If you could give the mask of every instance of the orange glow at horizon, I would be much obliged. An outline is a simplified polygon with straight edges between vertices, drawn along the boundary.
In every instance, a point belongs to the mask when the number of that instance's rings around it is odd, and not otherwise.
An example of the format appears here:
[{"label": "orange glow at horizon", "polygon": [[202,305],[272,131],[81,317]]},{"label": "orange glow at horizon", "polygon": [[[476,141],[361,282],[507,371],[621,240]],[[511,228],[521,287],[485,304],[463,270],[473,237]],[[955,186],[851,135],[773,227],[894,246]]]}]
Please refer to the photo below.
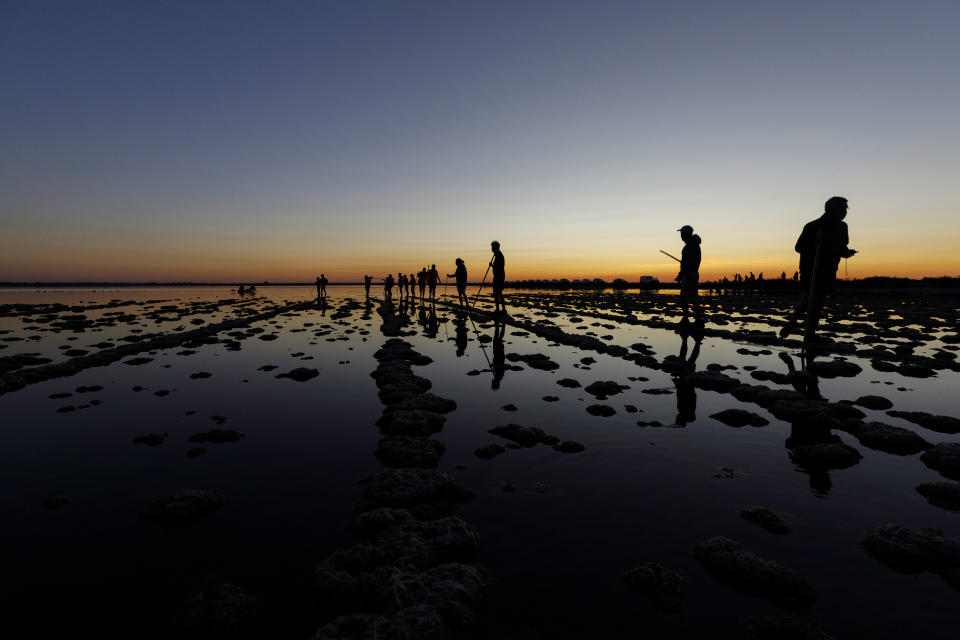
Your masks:
[{"label": "orange glow at horizon", "polygon": [[[331,282],[358,282],[366,274],[381,278],[388,273],[411,273],[435,263],[442,276],[455,271],[454,258],[461,257],[466,261],[470,282],[479,282],[483,275],[490,254],[485,251],[433,252],[420,251],[407,253],[396,247],[390,253],[358,252],[349,255],[292,249],[286,251],[266,249],[223,247],[197,251],[186,248],[154,247],[102,248],[91,253],[63,248],[45,253],[52,258],[38,263],[20,259],[16,251],[6,253],[0,260],[0,281],[19,282],[309,282],[323,272]],[[640,276],[651,275],[669,283],[676,275],[679,265],[657,252],[647,252],[647,262],[627,253],[584,252],[579,255],[546,254],[542,251],[526,251],[505,246],[508,280],[567,278],[571,280],[601,278],[609,282],[619,277],[634,283]],[[945,276],[960,277],[960,258],[948,252],[930,252],[917,256],[906,250],[887,250],[880,256],[865,251],[839,266],[838,277],[856,279],[874,276],[888,276],[916,278]],[[702,282],[752,272],[767,279],[777,279],[783,271],[789,279],[798,266],[796,254],[783,252],[757,259],[747,259],[740,255],[711,257],[706,246],[700,272]],[[667,247],[670,252],[679,257],[681,247]],[[417,259],[418,254],[429,255],[428,259]]]}]

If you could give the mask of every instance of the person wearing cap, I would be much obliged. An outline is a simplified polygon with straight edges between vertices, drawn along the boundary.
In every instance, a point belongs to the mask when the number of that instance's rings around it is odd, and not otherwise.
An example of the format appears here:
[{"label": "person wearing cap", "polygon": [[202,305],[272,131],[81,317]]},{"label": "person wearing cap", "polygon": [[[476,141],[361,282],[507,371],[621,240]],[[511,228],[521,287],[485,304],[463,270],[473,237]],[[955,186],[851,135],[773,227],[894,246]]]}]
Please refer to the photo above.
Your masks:
[{"label": "person wearing cap", "polygon": [[844,221],[848,206],[846,198],[835,196],[826,201],[823,214],[817,219],[806,224],[795,246],[796,252],[800,254],[799,268],[801,292],[801,299],[784,327],[780,330],[780,337],[785,338],[793,331],[800,320],[806,313],[807,319],[805,341],[814,339],[826,297],[833,290],[840,259],[851,257],[858,252],[848,248],[849,238],[847,225]]},{"label": "person wearing cap", "polygon": [[495,306],[494,314],[507,313],[503,296],[503,291],[505,283],[505,259],[500,249],[500,243],[495,240],[491,242],[491,248],[494,254],[490,262],[490,266],[493,272],[493,295]]},{"label": "person wearing cap", "polygon": [[680,271],[676,279],[680,285],[680,297],[683,314],[681,321],[682,325],[689,322],[688,313],[688,305],[693,308],[696,326],[700,327],[704,326],[704,321],[698,298],[699,270],[701,261],[700,236],[693,233],[693,228],[689,225],[685,225],[678,229],[685,244],[682,250]]},{"label": "person wearing cap", "polygon": [[468,299],[465,291],[467,283],[467,272],[464,261],[459,256],[456,260],[456,268],[454,274],[447,274],[447,277],[455,277],[459,301],[463,306],[468,306]]}]

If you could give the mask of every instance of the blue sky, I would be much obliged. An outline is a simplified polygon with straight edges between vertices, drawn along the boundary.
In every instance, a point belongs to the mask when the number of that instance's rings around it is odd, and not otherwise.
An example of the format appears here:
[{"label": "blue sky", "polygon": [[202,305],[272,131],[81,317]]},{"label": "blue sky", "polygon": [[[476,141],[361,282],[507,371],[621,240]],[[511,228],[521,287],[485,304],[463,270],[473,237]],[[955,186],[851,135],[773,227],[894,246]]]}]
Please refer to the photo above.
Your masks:
[{"label": "blue sky", "polygon": [[696,2],[674,3],[604,2],[263,2],[5,2],[0,9],[0,210],[7,233],[0,240],[0,279],[309,279],[317,270],[345,278],[357,271],[409,271],[427,262],[483,264],[490,238],[502,241],[515,277],[627,277],[671,271],[656,250],[678,246],[675,228],[689,222],[704,236],[704,271],[790,269],[794,237],[832,194],[849,197],[852,244],[862,251],[851,273],[959,274],[956,169],[960,164],[959,4],[955,2]]}]

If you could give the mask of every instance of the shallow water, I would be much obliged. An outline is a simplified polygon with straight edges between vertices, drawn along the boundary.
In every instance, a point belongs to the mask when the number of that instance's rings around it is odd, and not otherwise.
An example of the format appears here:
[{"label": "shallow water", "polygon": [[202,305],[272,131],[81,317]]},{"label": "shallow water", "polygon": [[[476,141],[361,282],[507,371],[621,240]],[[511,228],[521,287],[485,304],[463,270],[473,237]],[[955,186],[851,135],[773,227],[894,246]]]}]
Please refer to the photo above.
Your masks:
[{"label": "shallow water", "polygon": [[[502,347],[510,368],[496,381],[489,363],[496,360],[493,323],[468,321],[459,328],[450,309],[437,304],[435,325],[427,307],[412,309],[412,347],[435,361],[415,371],[433,382],[432,393],[458,401],[438,438],[448,447],[439,467],[480,495],[456,511],[482,534],[480,561],[496,578],[476,633],[477,637],[634,637],[644,629],[668,629],[673,635],[734,634],[747,616],[784,613],[776,605],[718,584],[691,556],[691,547],[712,536],[728,536],[755,553],[802,572],[820,597],[803,618],[836,637],[951,637],[960,616],[960,594],[934,574],[899,575],[866,555],[858,537],[885,522],[942,529],[948,536],[960,537],[958,514],[927,504],[914,485],[944,479],[913,455],[901,456],[868,449],[847,433],[835,433],[864,456],[851,468],[811,473],[790,460],[791,424],[727,394],[683,388],[670,373],[609,355],[558,344],[508,325]],[[373,454],[379,435],[374,423],[382,409],[373,380],[374,352],[383,342],[379,316],[356,311],[340,321],[330,317],[344,299],[363,300],[362,287],[331,287],[328,307],[285,313],[252,325],[265,331],[240,339],[239,351],[217,343],[137,354],[153,360],[138,366],[117,362],[0,395],[4,442],[0,455],[0,495],[6,517],[2,545],[12,597],[29,638],[82,628],[110,636],[151,633],[196,589],[220,580],[242,585],[264,599],[282,637],[307,637],[323,622],[313,617],[308,583],[315,564],[354,540],[342,529],[360,495],[358,481],[383,469]],[[28,352],[59,363],[68,349],[99,350],[95,345],[142,333],[177,333],[258,309],[309,298],[307,288],[263,287],[252,301],[223,288],[156,288],[86,291],[0,290],[0,305],[53,303],[86,308],[114,300],[132,303],[100,309],[50,311],[59,317],[83,314],[91,326],[55,331],[43,314],[0,317],[0,358]],[[593,333],[625,348],[643,342],[660,363],[668,356],[693,356],[696,340],[666,328],[593,317],[613,313],[609,297],[516,291],[510,313],[516,321],[547,321],[571,334]],[[898,409],[958,416],[958,373],[948,367],[923,380],[873,369],[870,358],[844,352],[841,357],[862,367],[860,375],[819,379],[820,394],[833,401],[883,394]],[[787,374],[785,355],[797,369],[803,367],[797,349],[756,344],[707,332],[693,367],[733,365],[724,373],[751,384],[791,388],[753,379],[746,367]],[[849,341],[865,336],[843,326],[886,322],[884,341],[909,340],[909,328],[928,331],[916,354],[954,350],[941,341],[958,307],[940,301],[944,314],[923,325],[897,313],[904,302],[867,299],[857,313],[826,327]],[[218,491],[227,497],[222,510],[184,528],[164,529],[136,518],[156,498],[185,487]],[[643,562],[658,562],[686,577],[684,613],[672,618],[624,586],[618,574]],[[563,454],[542,445],[480,460],[473,450],[503,440],[487,430],[510,422],[537,428],[587,447],[581,454]],[[716,302],[715,313],[729,313],[729,329],[774,330],[770,323],[793,301],[765,302],[761,312],[749,316],[750,298]],[[206,444],[207,454],[187,459],[189,435],[217,427],[212,415],[246,436],[237,443]],[[795,532],[777,537],[737,515],[749,504],[774,509]],[[562,378],[616,381],[631,388],[603,400],[556,384]],[[863,410],[868,419],[913,430],[932,443],[960,442],[960,434],[936,433],[881,411]],[[747,408],[771,421],[764,427],[731,428],[708,416],[727,408]],[[625,300],[645,300],[653,312],[632,312],[642,321],[675,316],[676,296],[626,294]],[[510,354],[547,354],[560,368],[545,372],[508,359]],[[299,366],[319,369],[319,376],[302,383],[274,376]],[[168,433],[160,447],[133,443],[134,436]],[[43,509],[45,497],[65,493],[70,500],[59,509]],[[585,407],[600,403],[615,408],[611,417],[590,416]],[[63,615],[34,617],[50,607]],[[92,405],[61,414],[58,408]],[[638,427],[637,420],[667,425]],[[96,384],[102,391],[76,392]]]}]

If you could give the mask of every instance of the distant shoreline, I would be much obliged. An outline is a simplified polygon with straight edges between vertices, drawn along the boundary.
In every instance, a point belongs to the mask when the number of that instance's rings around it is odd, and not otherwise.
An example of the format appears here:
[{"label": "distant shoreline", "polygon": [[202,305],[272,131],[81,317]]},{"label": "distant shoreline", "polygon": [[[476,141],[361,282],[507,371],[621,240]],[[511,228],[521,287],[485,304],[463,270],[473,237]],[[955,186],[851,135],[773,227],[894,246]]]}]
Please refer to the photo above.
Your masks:
[{"label": "distant shoreline", "polygon": [[[103,289],[192,287],[201,288],[221,287],[226,288],[249,287],[251,282],[116,282],[100,281],[78,282],[36,282],[0,282],[0,288],[21,289],[80,289],[99,288]],[[939,277],[909,278],[875,276],[865,278],[837,281],[837,288],[844,289],[875,290],[891,291],[895,290],[938,289],[955,290],[960,288],[960,277]],[[640,289],[649,288],[672,289],[677,287],[675,282],[660,282],[657,287],[650,287],[648,283],[630,282],[619,279],[614,282],[532,279],[509,281],[505,285],[510,288],[531,289],[584,289],[589,288]],[[757,289],[796,289],[794,281],[762,280]],[[256,287],[313,287],[316,283],[310,282],[271,282],[251,283]],[[364,282],[329,282],[327,287],[350,286],[363,286]],[[716,281],[702,280],[700,286],[704,289]],[[372,283],[372,287],[382,287],[383,283],[379,279]],[[468,287],[480,287],[480,282],[470,282]],[[448,288],[454,288],[453,283],[447,283]]]}]

